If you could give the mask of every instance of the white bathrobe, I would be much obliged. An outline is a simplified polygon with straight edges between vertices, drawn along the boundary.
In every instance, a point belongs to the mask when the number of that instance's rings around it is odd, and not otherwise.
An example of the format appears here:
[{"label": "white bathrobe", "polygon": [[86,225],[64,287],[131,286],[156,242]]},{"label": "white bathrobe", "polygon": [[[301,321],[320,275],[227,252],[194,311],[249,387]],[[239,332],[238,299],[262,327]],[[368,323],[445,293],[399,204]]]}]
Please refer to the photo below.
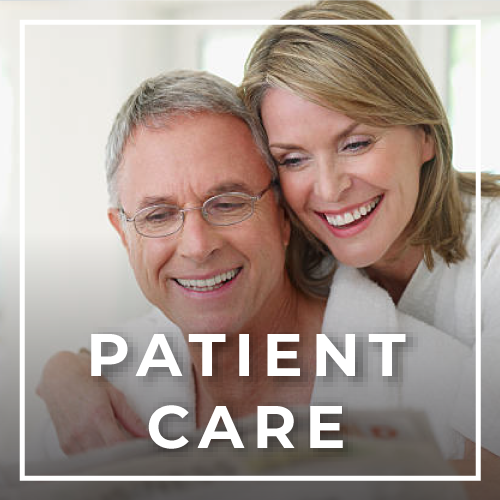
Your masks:
[{"label": "white bathrobe", "polygon": [[[436,437],[446,458],[461,458],[463,451],[463,436],[475,442],[475,356],[476,352],[475,303],[475,199],[468,197],[471,209],[466,221],[467,231],[466,243],[468,258],[458,264],[447,266],[439,256],[435,255],[435,268],[430,272],[424,262],[420,264],[396,307],[385,290],[379,287],[356,269],[340,266],[335,275],[324,320],[323,332],[334,338],[346,333],[399,332],[407,333],[408,341],[398,354],[399,372],[393,377],[382,379],[379,363],[380,354],[373,348],[369,348],[365,360],[369,375],[359,380],[338,377],[336,387],[329,381],[317,380],[314,398],[322,387],[321,393],[336,395],[340,386],[341,395],[340,399],[354,407],[402,407],[423,408],[428,414]],[[481,250],[482,308],[482,445],[500,456],[500,303],[497,295],[500,289],[500,199],[482,198],[482,246]]]}]

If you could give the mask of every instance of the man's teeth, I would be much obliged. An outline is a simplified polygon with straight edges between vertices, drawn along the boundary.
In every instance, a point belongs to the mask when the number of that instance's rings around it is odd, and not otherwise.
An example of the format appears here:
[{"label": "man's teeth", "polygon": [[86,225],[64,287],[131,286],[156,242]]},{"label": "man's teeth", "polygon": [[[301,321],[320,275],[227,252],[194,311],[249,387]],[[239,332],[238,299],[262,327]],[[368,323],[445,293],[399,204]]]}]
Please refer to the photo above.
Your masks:
[{"label": "man's teeth", "polygon": [[343,214],[336,215],[324,214],[329,224],[337,227],[344,226],[353,222],[370,213],[377,205],[381,201],[381,196],[378,197],[366,204],[353,210],[352,212],[346,212]]},{"label": "man's teeth", "polygon": [[190,290],[199,291],[211,291],[222,287],[224,283],[231,280],[239,273],[240,269],[233,269],[233,270],[225,272],[207,279],[183,279],[177,278],[176,281],[182,286]]}]

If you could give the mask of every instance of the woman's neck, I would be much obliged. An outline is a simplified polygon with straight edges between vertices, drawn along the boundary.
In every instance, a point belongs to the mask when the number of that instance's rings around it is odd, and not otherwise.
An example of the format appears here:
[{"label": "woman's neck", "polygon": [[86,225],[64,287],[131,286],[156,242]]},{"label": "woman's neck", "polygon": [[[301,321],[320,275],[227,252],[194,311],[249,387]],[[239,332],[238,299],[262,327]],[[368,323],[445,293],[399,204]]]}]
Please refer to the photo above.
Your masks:
[{"label": "woman's neck", "polygon": [[418,247],[410,247],[404,251],[401,255],[385,257],[376,263],[364,269],[370,279],[386,290],[397,305],[413,275],[424,256],[424,250],[422,245]]}]

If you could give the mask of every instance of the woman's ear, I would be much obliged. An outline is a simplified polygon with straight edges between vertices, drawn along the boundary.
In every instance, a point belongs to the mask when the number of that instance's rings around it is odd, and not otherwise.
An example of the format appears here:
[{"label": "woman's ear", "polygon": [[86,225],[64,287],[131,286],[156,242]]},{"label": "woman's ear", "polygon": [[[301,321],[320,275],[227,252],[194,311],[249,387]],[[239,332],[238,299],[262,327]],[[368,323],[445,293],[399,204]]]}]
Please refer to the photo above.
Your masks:
[{"label": "woman's ear", "polygon": [[123,225],[122,217],[121,217],[118,208],[109,208],[107,214],[108,212],[108,218],[110,222],[114,228],[118,233],[121,239],[122,243],[128,252],[129,248],[128,242]]},{"label": "woman's ear", "polygon": [[429,128],[425,126],[420,128],[421,140],[422,140],[421,147],[422,145],[421,152],[421,164],[423,164],[430,160],[434,158],[436,154],[435,147],[435,142],[434,138],[430,132]]}]

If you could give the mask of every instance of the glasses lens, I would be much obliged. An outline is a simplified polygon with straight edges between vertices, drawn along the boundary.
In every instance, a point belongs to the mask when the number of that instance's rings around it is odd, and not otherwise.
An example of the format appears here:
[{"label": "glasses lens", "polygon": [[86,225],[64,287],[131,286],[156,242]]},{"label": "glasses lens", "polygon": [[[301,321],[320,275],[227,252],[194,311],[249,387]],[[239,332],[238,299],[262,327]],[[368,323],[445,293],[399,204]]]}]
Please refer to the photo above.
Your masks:
[{"label": "glasses lens", "polygon": [[218,225],[229,225],[237,223],[249,218],[253,213],[253,201],[251,197],[244,194],[240,194],[238,195],[221,195],[212,198],[205,203],[204,212],[207,219],[210,223]]},{"label": "glasses lens", "polygon": [[135,225],[138,232],[144,236],[153,237],[159,237],[174,233],[178,230],[182,222],[182,215],[178,208],[174,206],[159,205],[157,206],[149,207],[139,212],[135,218]]}]

